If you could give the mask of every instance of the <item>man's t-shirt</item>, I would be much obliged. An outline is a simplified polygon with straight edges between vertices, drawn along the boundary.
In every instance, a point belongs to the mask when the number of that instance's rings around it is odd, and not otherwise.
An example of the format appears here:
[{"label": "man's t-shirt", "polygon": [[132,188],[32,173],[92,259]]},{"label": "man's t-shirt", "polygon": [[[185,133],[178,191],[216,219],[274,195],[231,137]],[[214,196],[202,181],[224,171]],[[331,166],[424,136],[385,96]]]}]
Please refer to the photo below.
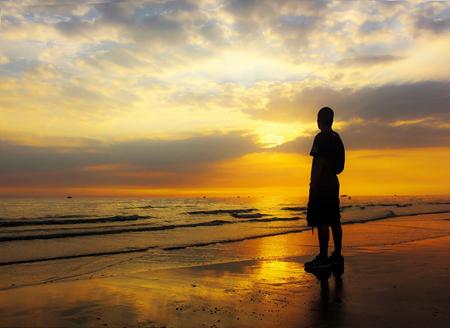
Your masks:
[{"label": "man's t-shirt", "polygon": [[[313,158],[312,176],[319,174],[317,181],[313,184],[311,184],[311,189],[321,192],[330,192],[334,193],[339,192],[339,180],[338,182],[337,174],[341,173],[344,167],[345,157],[345,152],[344,147],[339,135],[333,131],[323,131],[316,135],[310,154]],[[323,166],[321,172],[317,172],[318,168],[318,158],[321,158],[323,162]]]}]

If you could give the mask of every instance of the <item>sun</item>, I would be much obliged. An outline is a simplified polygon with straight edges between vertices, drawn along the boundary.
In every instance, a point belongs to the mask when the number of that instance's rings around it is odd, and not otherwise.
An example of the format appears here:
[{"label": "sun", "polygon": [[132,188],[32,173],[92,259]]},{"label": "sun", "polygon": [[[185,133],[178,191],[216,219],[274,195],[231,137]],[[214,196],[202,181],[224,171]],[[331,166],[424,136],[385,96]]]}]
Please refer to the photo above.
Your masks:
[{"label": "sun", "polygon": [[262,146],[264,148],[272,148],[282,144],[287,141],[286,140],[285,137],[281,135],[273,134],[267,134],[260,136],[259,142]]},{"label": "sun", "polygon": [[261,147],[266,148],[272,148],[293,140],[304,133],[310,127],[307,125],[295,122],[290,123],[272,122],[258,122],[258,124],[255,128],[255,132],[257,137],[256,141]]}]

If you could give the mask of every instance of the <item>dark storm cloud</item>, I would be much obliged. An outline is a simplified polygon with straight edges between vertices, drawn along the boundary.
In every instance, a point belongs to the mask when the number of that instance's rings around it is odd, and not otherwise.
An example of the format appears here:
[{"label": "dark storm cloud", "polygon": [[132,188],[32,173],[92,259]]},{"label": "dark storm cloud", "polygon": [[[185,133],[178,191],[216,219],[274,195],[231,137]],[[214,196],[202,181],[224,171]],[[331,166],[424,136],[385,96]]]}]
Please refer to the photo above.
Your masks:
[{"label": "dark storm cloud", "polygon": [[284,122],[297,121],[310,122],[316,119],[317,110],[324,106],[332,107],[335,111],[337,120],[346,120],[354,118],[361,118],[369,120],[377,119],[383,121],[408,120],[430,117],[446,120],[450,119],[450,81],[426,81],[414,83],[395,85],[386,85],[378,87],[368,87],[360,89],[349,89],[337,90],[325,87],[306,88],[292,97],[284,97],[276,93],[272,94],[266,107],[262,109],[249,109],[245,112],[257,119]]},{"label": "dark storm cloud", "polygon": [[[365,122],[353,123],[338,131],[348,150],[369,149],[384,149],[407,148],[421,147],[446,146],[450,146],[450,129],[420,123],[395,126],[389,125],[385,123],[374,121],[363,121]],[[313,139],[312,136],[303,136],[272,149],[275,151],[309,154]]]},{"label": "dark storm cloud", "polygon": [[112,164],[122,164],[148,170],[173,171],[179,172],[192,170],[197,166],[240,156],[258,150],[257,146],[253,143],[250,137],[241,136],[235,132],[221,135],[200,136],[182,140],[139,140],[117,143],[109,145],[93,144],[89,147],[77,148],[45,147],[19,145],[4,141],[0,141],[0,150],[2,157],[0,168],[1,173],[15,172],[64,170],[68,170],[97,165]]}]

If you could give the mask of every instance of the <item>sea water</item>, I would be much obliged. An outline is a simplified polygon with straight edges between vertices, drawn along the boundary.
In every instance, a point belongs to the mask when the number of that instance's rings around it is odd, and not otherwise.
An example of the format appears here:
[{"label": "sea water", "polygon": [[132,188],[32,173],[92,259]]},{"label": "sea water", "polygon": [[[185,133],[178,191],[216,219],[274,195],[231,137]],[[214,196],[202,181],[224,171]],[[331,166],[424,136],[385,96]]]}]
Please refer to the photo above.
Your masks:
[{"label": "sea water", "polygon": [[[32,281],[66,276],[70,273],[94,272],[105,265],[117,265],[133,257],[151,267],[165,267],[206,263],[224,260],[216,256],[209,258],[196,258],[189,249],[273,235],[305,231],[311,229],[306,226],[306,198],[290,197],[266,197],[192,198],[156,198],[142,199],[44,198],[0,199],[0,274],[21,276],[31,268],[36,271],[36,265],[48,272],[47,276],[33,274],[33,278],[19,281]],[[342,196],[341,201],[341,219],[344,224],[381,220],[407,215],[450,212],[450,197],[428,197],[422,196],[352,197]],[[171,250],[178,250],[178,256],[171,255]],[[180,256],[185,249],[186,256]]]}]

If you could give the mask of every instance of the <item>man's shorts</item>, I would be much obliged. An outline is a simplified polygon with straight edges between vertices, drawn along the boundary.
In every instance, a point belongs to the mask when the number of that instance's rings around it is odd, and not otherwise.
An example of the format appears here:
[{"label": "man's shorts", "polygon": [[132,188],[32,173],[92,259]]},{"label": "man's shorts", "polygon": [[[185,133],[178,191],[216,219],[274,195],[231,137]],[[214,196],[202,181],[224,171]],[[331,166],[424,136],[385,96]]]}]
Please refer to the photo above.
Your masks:
[{"label": "man's shorts", "polygon": [[339,192],[328,192],[312,191],[310,190],[308,203],[307,210],[307,220],[308,226],[333,225],[340,224],[340,211],[339,196]]}]

